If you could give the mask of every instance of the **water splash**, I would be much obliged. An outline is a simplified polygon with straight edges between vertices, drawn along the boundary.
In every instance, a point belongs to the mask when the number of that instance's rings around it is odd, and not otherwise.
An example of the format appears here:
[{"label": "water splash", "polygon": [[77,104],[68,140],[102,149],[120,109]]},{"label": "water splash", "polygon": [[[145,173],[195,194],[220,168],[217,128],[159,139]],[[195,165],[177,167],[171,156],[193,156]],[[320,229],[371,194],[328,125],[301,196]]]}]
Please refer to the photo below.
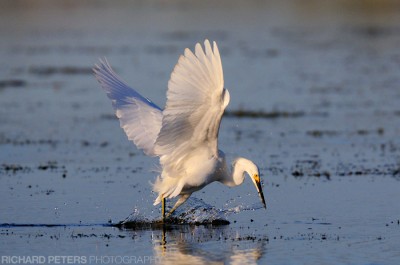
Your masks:
[{"label": "water splash", "polygon": [[223,211],[212,206],[206,203],[203,200],[192,197],[194,198],[190,198],[187,202],[177,209],[175,213],[172,218],[180,223],[199,224],[210,224],[221,223],[230,224],[226,217]]},{"label": "water splash", "polygon": [[146,217],[144,214],[140,213],[140,212],[138,208],[135,208],[133,212],[123,221],[120,223],[122,224],[130,222],[139,223],[150,223],[155,221],[154,219],[150,217]]},{"label": "water splash", "polygon": [[260,202],[257,203],[245,205],[247,204],[243,204],[239,205],[229,208],[226,208],[222,210],[226,216],[233,214],[237,214],[244,211],[253,211],[264,208],[263,204]]},{"label": "water splash", "polygon": [[131,228],[135,229],[142,228],[158,228],[166,224],[179,225],[177,224],[200,225],[226,225],[230,223],[226,218],[224,212],[215,208],[201,200],[193,197],[188,199],[187,202],[177,209],[172,216],[168,218],[163,222],[162,221],[159,213],[156,217],[154,214],[142,214],[139,209],[135,208],[134,210],[124,221],[120,222],[119,226],[125,228]]},{"label": "water splash", "polygon": [[259,203],[248,205],[243,204],[223,209],[218,209],[213,206],[208,204],[201,199],[190,197],[186,202],[175,211],[173,215],[163,222],[161,220],[159,212],[154,212],[147,214],[142,212],[137,208],[123,221],[119,223],[119,227],[136,229],[139,228],[156,228],[160,227],[164,224],[178,225],[182,224],[193,225],[225,225],[229,224],[228,217],[233,214],[237,214],[244,211],[252,211],[263,208],[263,204]]}]

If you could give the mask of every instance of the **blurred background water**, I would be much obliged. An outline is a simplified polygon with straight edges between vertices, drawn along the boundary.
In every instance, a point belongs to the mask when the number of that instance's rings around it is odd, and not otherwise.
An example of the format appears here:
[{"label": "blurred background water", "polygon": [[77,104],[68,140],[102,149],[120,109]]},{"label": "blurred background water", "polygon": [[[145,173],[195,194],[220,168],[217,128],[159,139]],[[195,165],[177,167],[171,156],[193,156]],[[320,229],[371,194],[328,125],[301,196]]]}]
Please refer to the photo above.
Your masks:
[{"label": "blurred background water", "polygon": [[[4,225],[0,228],[0,255],[37,255],[122,256],[153,257],[152,263],[197,264],[223,263],[324,264],[398,264],[400,236],[400,185],[400,107],[400,2],[386,0],[314,1],[310,0],[292,1],[32,1],[1,0],[0,8],[0,223],[67,225],[52,227],[11,227]],[[232,223],[228,226],[179,226],[168,229],[121,230],[101,225],[122,220],[134,212],[150,217],[159,215],[159,208],[151,206],[155,197],[149,184],[156,176],[157,160],[146,157],[129,142],[114,117],[110,103],[93,77],[91,67],[101,58],[106,57],[123,79],[159,105],[164,107],[168,78],[180,54],[206,38],[217,41],[221,52],[226,85],[232,97],[220,131],[220,147],[230,159],[240,155],[256,161],[261,168],[268,210],[258,209],[259,199],[250,180],[234,190],[215,183],[193,196],[223,212],[235,212],[225,217]]]}]

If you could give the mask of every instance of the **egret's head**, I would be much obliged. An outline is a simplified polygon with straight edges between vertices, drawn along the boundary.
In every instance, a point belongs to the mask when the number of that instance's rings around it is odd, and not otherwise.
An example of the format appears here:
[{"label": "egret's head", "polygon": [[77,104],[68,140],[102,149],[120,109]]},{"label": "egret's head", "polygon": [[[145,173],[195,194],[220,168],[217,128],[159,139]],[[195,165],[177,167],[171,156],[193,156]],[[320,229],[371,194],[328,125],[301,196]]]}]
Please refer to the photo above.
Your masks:
[{"label": "egret's head", "polygon": [[[246,172],[250,177],[254,184],[257,190],[261,200],[264,206],[266,209],[266,205],[263,193],[260,176],[259,170],[257,166],[251,161],[247,159],[243,158],[239,158],[233,163],[237,164],[234,166],[236,166],[242,170],[242,172]],[[243,182],[243,178],[242,177],[241,182]]]}]

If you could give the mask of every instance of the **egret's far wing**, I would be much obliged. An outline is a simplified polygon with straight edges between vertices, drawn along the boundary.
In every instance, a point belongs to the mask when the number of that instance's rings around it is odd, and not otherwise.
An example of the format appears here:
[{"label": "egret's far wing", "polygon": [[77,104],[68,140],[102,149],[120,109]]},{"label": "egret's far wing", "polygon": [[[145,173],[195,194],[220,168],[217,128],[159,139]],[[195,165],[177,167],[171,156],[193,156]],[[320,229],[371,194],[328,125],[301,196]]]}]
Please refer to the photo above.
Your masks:
[{"label": "egret's far wing", "polygon": [[167,100],[166,106],[163,112],[162,126],[155,145],[155,153],[161,157],[161,162],[165,168],[173,164],[177,167],[184,158],[198,147],[208,146],[211,151],[211,155],[217,155],[218,150],[217,145],[217,140],[220,122],[225,108],[229,102],[229,92],[224,88],[223,71],[219,52],[215,41],[212,48],[209,41],[204,41],[205,50],[203,50],[200,44],[195,45],[195,55],[188,49],[185,50],[184,55],[181,56],[171,75],[168,85]]},{"label": "egret's far wing", "polygon": [[162,120],[162,110],[156,105],[148,99],[142,96],[123,81],[120,78],[113,70],[107,61],[100,60],[99,64],[95,65],[94,70],[96,78],[106,92],[108,97],[112,100],[112,104],[120,121],[120,125],[124,130],[129,140],[133,141],[137,147],[143,150],[145,154],[155,156],[154,149],[154,145],[161,128]]}]

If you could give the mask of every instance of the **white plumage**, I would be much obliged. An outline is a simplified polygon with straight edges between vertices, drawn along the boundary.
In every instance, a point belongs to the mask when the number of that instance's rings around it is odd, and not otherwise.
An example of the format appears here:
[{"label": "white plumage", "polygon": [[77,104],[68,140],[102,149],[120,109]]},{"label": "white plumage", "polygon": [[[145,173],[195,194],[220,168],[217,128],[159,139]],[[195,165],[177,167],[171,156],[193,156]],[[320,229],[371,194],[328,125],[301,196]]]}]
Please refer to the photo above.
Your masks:
[{"label": "white plumage", "polygon": [[218,134],[221,118],[230,98],[228,90],[224,88],[224,83],[222,65],[218,48],[214,41],[212,48],[210,42],[206,39],[203,50],[200,44],[196,44],[194,54],[188,48],[179,59],[171,75],[168,85],[166,106],[163,110],[131,88],[116,75],[106,60],[100,62],[94,69],[95,75],[112,102],[121,125],[128,137],[132,141],[148,155],[159,157],[162,168],[161,174],[156,181],[153,188],[159,195],[154,204],[158,204],[162,199],[175,197],[181,195],[170,214],[180,205],[195,191],[214,181],[219,181],[229,186],[241,185],[246,171],[255,184],[265,207],[257,166],[249,160],[241,158],[234,161],[232,172],[228,170],[223,152],[218,149]]},{"label": "white plumage", "polygon": [[161,128],[162,120],[162,110],[150,100],[142,96],[123,81],[119,77],[112,69],[108,62],[105,60],[100,60],[100,64],[96,65],[94,69],[95,75],[109,97],[116,112],[116,116],[119,118],[121,127],[123,128],[129,140],[133,141],[137,147],[143,150],[146,155],[155,156],[154,148],[156,140]]}]

